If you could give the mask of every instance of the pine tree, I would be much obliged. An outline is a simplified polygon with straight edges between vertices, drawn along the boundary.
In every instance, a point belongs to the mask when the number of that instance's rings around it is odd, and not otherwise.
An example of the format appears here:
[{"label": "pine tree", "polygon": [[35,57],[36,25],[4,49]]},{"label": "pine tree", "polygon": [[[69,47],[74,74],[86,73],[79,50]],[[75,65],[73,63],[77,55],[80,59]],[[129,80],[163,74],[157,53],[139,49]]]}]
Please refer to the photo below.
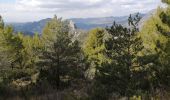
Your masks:
[{"label": "pine tree", "polygon": [[152,86],[151,88],[153,89],[151,93],[153,96],[158,95],[161,97],[159,98],[163,98],[166,93],[168,93],[170,88],[170,51],[169,53],[170,47],[169,49],[170,42],[170,38],[168,35],[167,37],[168,40],[166,44],[161,43],[163,44],[161,44],[158,40],[157,45],[157,47],[155,48],[157,52],[155,55],[156,55],[155,62],[153,62],[153,66],[151,66],[152,75],[151,82]]},{"label": "pine tree", "polygon": [[137,83],[136,72],[137,74],[139,70],[140,71],[141,66],[139,61],[140,55],[141,50],[142,52],[143,47],[141,39],[137,34],[139,30],[138,28],[138,24],[140,20],[140,16],[137,14],[135,17],[131,16],[129,18],[129,28],[125,28],[121,25],[119,25],[115,23],[109,28],[107,28],[110,38],[105,42],[106,49],[106,53],[107,57],[112,61],[108,63],[103,63],[103,66],[101,67],[97,67],[97,70],[96,81],[101,84],[106,88],[108,93],[117,93],[118,95],[130,97],[136,94],[137,90]]},{"label": "pine tree", "polygon": [[161,98],[160,99],[164,97],[167,92],[169,92],[170,83],[169,79],[170,73],[169,75],[170,69],[169,63],[170,57],[169,59],[170,51],[169,53],[170,47],[169,49],[170,41],[170,34],[169,36],[170,28],[170,23],[169,25],[170,19],[170,12],[169,14],[170,9],[169,7],[170,1],[168,0],[164,0],[162,1],[168,4],[168,8],[167,6],[166,10],[163,10],[160,12],[158,17],[160,18],[161,23],[157,24],[156,23],[157,34],[163,35],[164,39],[158,39],[155,44],[156,45],[155,49],[156,53],[154,55],[153,53],[154,58],[152,62],[152,65],[149,66],[149,73],[147,77],[150,77],[149,81],[150,85],[150,87],[148,91],[150,91],[150,95],[151,93],[154,98],[156,94],[157,95]]},{"label": "pine tree", "polygon": [[167,0],[162,0],[163,2],[168,4],[167,8],[158,8],[155,14],[146,21],[142,27],[140,34],[139,34],[144,44],[144,49],[142,50],[142,54],[145,56],[141,60],[143,66],[144,64],[140,79],[140,87],[142,91],[143,94],[147,95],[147,99],[162,97],[168,92],[169,87],[169,83],[168,79],[169,75],[169,56],[168,58],[170,48],[169,47],[169,41],[170,23],[169,25],[170,19],[170,15],[169,10],[170,12],[169,5],[169,1]]},{"label": "pine tree", "polygon": [[[10,81],[24,78],[30,76],[29,70],[30,66],[28,63],[28,60],[29,58],[26,51],[25,47],[23,43],[23,36],[20,34],[15,34],[12,27],[8,26],[3,26],[2,30],[0,32],[0,53],[1,59],[0,64],[2,71],[1,70],[4,80],[6,80]],[[1,22],[3,22],[2,20]]]},{"label": "pine tree", "polygon": [[[47,41],[52,39],[53,40],[49,42],[46,44],[45,42],[45,47],[43,51],[42,50],[42,55],[40,56],[40,60],[38,64],[39,66],[40,75],[39,76],[39,81],[41,82],[45,82],[46,80],[49,84],[58,89],[62,89],[64,87],[63,85],[69,82],[74,82],[72,81],[78,78],[83,77],[83,70],[82,66],[80,66],[81,63],[80,62],[82,58],[81,49],[79,46],[79,45],[78,41],[72,41],[70,34],[69,36],[69,31],[68,29],[63,27],[64,22],[54,17],[47,25],[45,28],[46,32],[43,38],[46,39],[47,39]],[[54,36],[53,37],[49,37],[48,33],[49,34]]]},{"label": "pine tree", "polygon": [[169,48],[170,44],[170,23],[169,25],[170,19],[170,12],[169,14],[170,8],[170,0],[161,0],[164,2],[168,4],[168,6],[165,11],[162,11],[162,12],[159,16],[161,20],[164,25],[168,26],[168,30],[166,30],[162,27],[160,26],[162,30],[161,32],[159,29],[158,27],[158,29],[159,33],[166,37],[166,42],[164,43],[159,42],[161,41],[157,41],[156,45],[157,45],[155,49],[157,52],[157,59],[158,63],[153,69],[154,73],[155,71],[155,76],[153,77],[155,80],[155,82],[153,83],[155,86],[154,88],[160,91],[158,92],[161,94],[160,97],[163,98],[165,94],[169,92],[170,86],[170,80],[169,82],[170,78],[170,46]]},{"label": "pine tree", "polygon": [[104,39],[106,35],[106,33],[104,29],[101,29],[97,28],[95,29],[94,29],[90,31],[88,36],[83,46],[83,50],[86,56],[90,67],[89,70],[88,74],[91,74],[87,76],[91,78],[93,78],[95,75],[96,67],[95,69],[96,65],[101,66],[101,64],[107,61],[107,60],[104,54],[103,53],[105,49],[104,43]]}]

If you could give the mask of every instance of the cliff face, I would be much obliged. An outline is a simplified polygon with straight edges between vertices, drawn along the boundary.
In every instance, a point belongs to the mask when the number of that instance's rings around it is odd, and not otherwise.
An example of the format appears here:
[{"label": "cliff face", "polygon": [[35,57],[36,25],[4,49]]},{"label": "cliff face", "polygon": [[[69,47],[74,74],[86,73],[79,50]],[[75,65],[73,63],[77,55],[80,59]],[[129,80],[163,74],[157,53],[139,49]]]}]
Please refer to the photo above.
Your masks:
[{"label": "cliff face", "polygon": [[71,20],[69,20],[70,34],[72,35],[73,39],[73,41],[77,40],[81,43],[83,43],[83,42],[87,35],[88,35],[86,30],[78,29],[75,23]]},{"label": "cliff face", "polygon": [[78,38],[81,33],[82,32],[79,32],[75,24],[72,20],[69,20],[70,33],[73,37],[73,41],[78,39]]},{"label": "cliff face", "polygon": [[76,30],[77,28],[75,24],[71,19],[69,22],[70,29],[72,30]]}]

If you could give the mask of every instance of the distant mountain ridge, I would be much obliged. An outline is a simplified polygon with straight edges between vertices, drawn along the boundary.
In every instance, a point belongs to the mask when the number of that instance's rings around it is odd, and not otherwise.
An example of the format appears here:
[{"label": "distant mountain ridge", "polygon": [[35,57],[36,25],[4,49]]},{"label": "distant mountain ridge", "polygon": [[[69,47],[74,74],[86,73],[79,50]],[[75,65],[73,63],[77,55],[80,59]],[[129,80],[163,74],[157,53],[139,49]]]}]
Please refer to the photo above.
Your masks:
[{"label": "distant mountain ridge", "polygon": [[[128,17],[130,16],[125,16],[115,17],[111,16],[111,17],[94,18],[74,18],[69,20],[71,20],[75,23],[78,29],[82,29],[87,30],[92,29],[98,27],[104,27],[102,28],[109,26],[111,26],[112,25],[114,21],[119,24],[121,24],[125,26],[127,25]],[[143,17],[147,14],[140,14],[141,17]],[[134,15],[136,14],[131,14]]]},{"label": "distant mountain ridge", "polygon": [[[106,26],[110,26],[112,25],[114,21],[125,26],[127,25],[128,17],[129,16],[124,16],[116,17],[110,16],[112,17],[108,17],[94,18],[75,18],[69,19],[72,25],[72,26],[76,26],[74,27],[80,30],[89,30],[94,28],[99,27],[105,28]],[[40,20],[40,21],[24,23],[8,23],[8,25],[12,25],[14,28],[15,32],[23,32],[23,33],[28,35],[32,35],[37,32],[37,33],[41,34],[42,32],[42,30],[45,26],[47,22],[51,20],[51,18],[47,18],[47,19]],[[151,14],[149,14],[140,14],[141,17],[146,18],[148,17],[145,17]],[[134,13],[133,15],[135,15]],[[145,20],[144,18],[143,20]]]},{"label": "distant mountain ridge", "polygon": [[42,33],[42,30],[45,26],[47,22],[51,20],[51,18],[46,18],[48,19],[43,19],[39,21],[32,22],[20,23],[8,23],[8,25],[12,25],[14,27],[14,31],[17,32],[21,32],[25,34],[32,35],[34,35],[36,33]]}]

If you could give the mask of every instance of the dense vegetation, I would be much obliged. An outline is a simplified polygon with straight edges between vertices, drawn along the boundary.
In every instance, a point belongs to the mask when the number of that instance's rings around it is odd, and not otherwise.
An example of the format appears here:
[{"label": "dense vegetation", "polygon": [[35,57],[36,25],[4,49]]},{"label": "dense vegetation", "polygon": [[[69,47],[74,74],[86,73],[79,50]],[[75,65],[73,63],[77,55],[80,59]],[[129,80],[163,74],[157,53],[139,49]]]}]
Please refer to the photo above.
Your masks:
[{"label": "dense vegetation", "polygon": [[[68,22],[54,16],[54,18],[47,23],[43,30],[43,34],[39,36],[37,32],[34,36],[28,36],[23,33],[14,33],[12,26],[5,26],[1,16],[0,19],[0,91],[0,99],[5,100],[56,100],[118,100],[123,98],[129,100],[168,100],[170,97],[170,33],[170,8],[169,5],[166,9],[162,8],[158,8],[154,15],[149,18],[139,31],[139,23],[141,18],[138,14],[134,16],[130,15],[128,19],[128,27],[124,27],[114,22],[112,26],[104,29],[97,28],[89,31],[87,37],[83,40],[75,40],[79,38],[74,38],[75,33],[71,29]],[[169,4],[170,0],[161,0],[165,3]]]}]

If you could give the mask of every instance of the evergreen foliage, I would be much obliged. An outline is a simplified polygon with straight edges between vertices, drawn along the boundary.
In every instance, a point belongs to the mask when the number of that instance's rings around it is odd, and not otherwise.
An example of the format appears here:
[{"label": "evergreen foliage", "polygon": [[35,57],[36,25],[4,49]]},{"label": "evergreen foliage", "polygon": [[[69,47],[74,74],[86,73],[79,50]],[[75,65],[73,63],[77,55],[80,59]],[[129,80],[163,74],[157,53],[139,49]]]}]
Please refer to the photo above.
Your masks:
[{"label": "evergreen foliage", "polygon": [[86,55],[87,59],[88,62],[90,67],[89,68],[88,77],[93,78],[95,74],[96,69],[96,65],[99,66],[101,66],[101,64],[108,61],[105,56],[104,53],[105,49],[104,42],[104,38],[106,37],[106,33],[104,29],[102,29],[96,28],[98,29],[94,29],[90,31],[86,40],[83,46],[83,50],[85,55]]},{"label": "evergreen foliage", "polygon": [[140,52],[143,48],[142,42],[140,37],[137,36],[138,31],[138,22],[140,21],[140,17],[137,15],[134,17],[130,16],[129,19],[129,28],[125,28],[121,25],[119,25],[115,23],[109,28],[107,28],[108,34],[109,32],[110,38],[105,42],[106,50],[106,54],[109,59],[111,59],[111,62],[102,64],[102,67],[98,66],[97,69],[96,77],[96,81],[103,85],[104,85],[107,90],[107,93],[111,94],[114,93],[118,94],[118,95],[130,97],[136,94],[138,85],[138,73],[142,67],[140,64],[139,58],[141,58],[139,54],[140,54]]},{"label": "evergreen foliage", "polygon": [[12,26],[6,26],[1,16],[0,17],[0,92],[0,99],[5,100],[16,95],[22,97],[27,100],[32,99],[31,96],[47,95],[48,100],[52,94],[57,95],[55,99],[60,100],[110,100],[114,99],[118,100],[123,97],[127,98],[127,100],[169,100],[170,84],[170,0],[162,0],[162,2],[167,4],[167,8],[158,8],[156,12],[144,23],[139,31],[139,23],[141,18],[138,14],[135,16],[130,15],[128,19],[128,27],[125,27],[114,22],[112,26],[104,29],[98,28],[90,30],[87,34],[78,35],[83,37],[87,36],[86,40],[81,40],[81,44],[77,41],[77,37],[73,37],[73,35],[77,35],[71,28],[68,21],[63,20],[54,15],[54,18],[47,23],[43,30],[42,36],[37,33],[32,36],[28,36],[23,33],[15,33]]},{"label": "evergreen foliage", "polygon": [[[56,17],[54,17],[51,22],[49,22],[45,28],[47,33],[44,33],[44,37],[42,38],[48,39],[52,38],[55,40],[51,41],[50,40],[50,45],[46,43],[45,44],[43,52],[42,50],[42,54],[40,57],[39,66],[40,76],[39,74],[40,81],[46,81],[56,88],[58,89],[62,89],[64,84],[74,80],[78,78],[83,77],[83,66],[80,66],[83,58],[83,54],[81,53],[81,49],[79,46],[79,45],[78,41],[73,41],[72,42],[71,37],[69,34],[69,30],[66,29],[68,28],[64,28],[61,26],[59,26],[64,24],[64,22],[59,19],[56,19]],[[45,34],[49,34],[54,35],[51,37],[48,35],[45,36]]]}]

